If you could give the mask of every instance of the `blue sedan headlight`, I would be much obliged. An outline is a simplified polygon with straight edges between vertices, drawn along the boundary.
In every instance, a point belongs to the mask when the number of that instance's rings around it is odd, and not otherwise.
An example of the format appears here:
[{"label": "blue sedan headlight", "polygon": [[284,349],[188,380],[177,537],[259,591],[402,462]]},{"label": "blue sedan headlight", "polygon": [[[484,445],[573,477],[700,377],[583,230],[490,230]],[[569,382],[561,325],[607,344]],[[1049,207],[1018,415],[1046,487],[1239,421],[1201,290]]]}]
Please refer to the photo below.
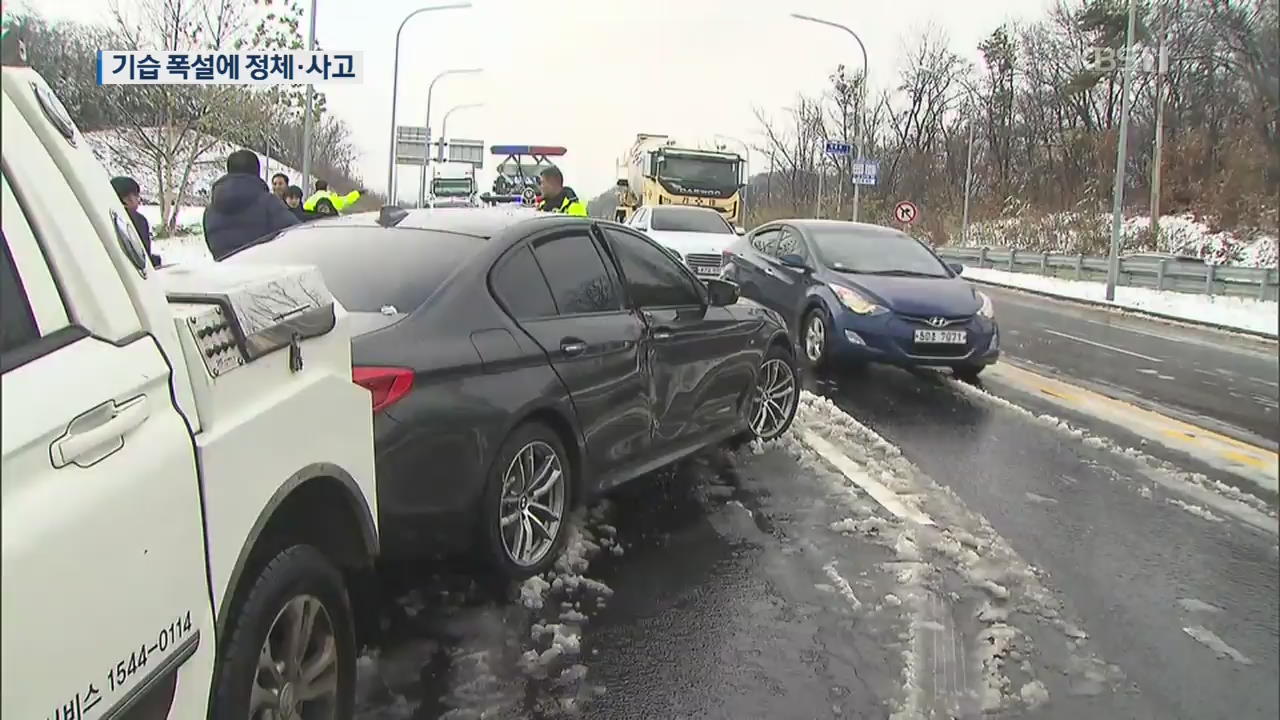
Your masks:
[{"label": "blue sedan headlight", "polygon": [[981,301],[981,305],[977,315],[990,319],[994,317],[994,311],[992,302],[986,294],[980,292],[976,292],[977,297]]},{"label": "blue sedan headlight", "polygon": [[829,284],[828,286],[840,301],[848,310],[860,315],[870,315],[885,312],[885,308],[871,301],[858,292],[844,286]]}]

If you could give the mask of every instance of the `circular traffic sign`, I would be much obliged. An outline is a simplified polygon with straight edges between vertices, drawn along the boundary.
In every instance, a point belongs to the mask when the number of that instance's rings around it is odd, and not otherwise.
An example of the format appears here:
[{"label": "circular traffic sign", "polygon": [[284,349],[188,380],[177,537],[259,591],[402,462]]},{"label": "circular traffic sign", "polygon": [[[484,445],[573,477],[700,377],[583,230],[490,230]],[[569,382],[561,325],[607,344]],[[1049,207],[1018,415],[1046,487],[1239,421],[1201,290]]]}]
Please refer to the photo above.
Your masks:
[{"label": "circular traffic sign", "polygon": [[893,212],[894,218],[899,222],[905,224],[911,224],[917,219],[919,212],[917,207],[911,201],[901,201],[895,205]]}]

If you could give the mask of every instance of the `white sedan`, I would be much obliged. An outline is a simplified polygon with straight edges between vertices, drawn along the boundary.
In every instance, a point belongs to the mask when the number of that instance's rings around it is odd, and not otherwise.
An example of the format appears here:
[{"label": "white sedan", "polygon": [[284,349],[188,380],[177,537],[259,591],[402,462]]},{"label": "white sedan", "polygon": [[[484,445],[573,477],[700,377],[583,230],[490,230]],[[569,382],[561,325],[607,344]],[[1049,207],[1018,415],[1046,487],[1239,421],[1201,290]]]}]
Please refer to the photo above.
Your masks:
[{"label": "white sedan", "polygon": [[643,206],[637,209],[628,223],[630,227],[644,232],[655,241],[677,254],[699,277],[719,277],[724,252],[742,231],[729,225],[714,209],[689,206]]}]

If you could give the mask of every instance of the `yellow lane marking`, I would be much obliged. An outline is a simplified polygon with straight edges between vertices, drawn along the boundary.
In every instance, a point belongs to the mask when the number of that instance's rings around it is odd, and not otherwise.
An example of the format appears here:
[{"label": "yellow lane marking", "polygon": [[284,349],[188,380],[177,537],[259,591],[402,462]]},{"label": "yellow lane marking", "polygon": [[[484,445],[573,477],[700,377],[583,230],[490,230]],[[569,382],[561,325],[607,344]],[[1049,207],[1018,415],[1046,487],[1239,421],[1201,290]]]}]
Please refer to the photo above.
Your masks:
[{"label": "yellow lane marking", "polygon": [[1277,453],[1174,418],[1168,417],[1155,412],[1012,365],[1002,363],[992,367],[987,374],[1019,389],[1040,395],[1061,406],[1113,422],[1135,433],[1173,449],[1193,453],[1221,468],[1241,475],[1272,491],[1277,491],[1280,457]]}]

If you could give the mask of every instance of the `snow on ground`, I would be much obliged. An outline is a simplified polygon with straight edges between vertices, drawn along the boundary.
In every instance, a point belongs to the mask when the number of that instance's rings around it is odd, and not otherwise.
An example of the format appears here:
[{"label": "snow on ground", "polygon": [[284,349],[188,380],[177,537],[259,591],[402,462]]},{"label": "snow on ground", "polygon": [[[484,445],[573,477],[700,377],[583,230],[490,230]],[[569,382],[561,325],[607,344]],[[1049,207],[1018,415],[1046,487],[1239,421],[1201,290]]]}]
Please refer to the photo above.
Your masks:
[{"label": "snow on ground", "polygon": [[[1276,335],[1280,327],[1277,302],[1230,296],[1210,296],[1132,287],[1117,286],[1116,298],[1112,305],[1118,308],[1153,312],[1193,321],[1206,322],[1233,328]],[[1079,281],[1026,273],[1013,273],[1002,270],[965,266],[962,276],[969,279],[1052,294],[1061,297],[1105,303],[1105,284],[1100,282]]]},{"label": "snow on ground", "polygon": [[[1123,447],[1110,438],[1093,435],[1050,414],[1036,414],[1016,404],[982,389],[954,379],[947,379],[952,387],[982,401],[1010,410],[1096,450],[1105,450],[1125,458],[1135,464],[1139,474],[1152,481],[1153,485],[1135,485],[1128,479],[1110,469],[1112,479],[1123,482],[1144,498],[1151,500],[1153,487],[1159,486],[1222,512],[1260,529],[1267,530],[1276,527],[1277,513],[1263,500],[1240,489],[1210,478],[1201,473],[1186,471],[1170,463],[1133,448]],[[1171,504],[1204,519],[1218,519],[1203,506],[1175,500]]]},{"label": "snow on ground", "polygon": [[[1035,217],[1021,215],[973,223],[969,229],[968,246],[1009,247],[1037,251],[1076,253],[1109,239],[1111,218],[1109,213],[1064,212]],[[1210,226],[1189,213],[1161,216],[1159,251],[1200,257],[1213,264],[1229,264],[1253,267],[1277,267],[1278,243],[1275,233],[1214,231]],[[1151,250],[1148,234],[1150,226],[1150,216],[1133,216],[1124,219],[1121,229],[1121,245],[1124,252]]]},{"label": "snow on ground", "polygon": [[205,242],[203,234],[186,234],[165,238],[159,238],[153,241],[153,252],[161,257],[163,265],[179,265],[212,262],[212,258]]},{"label": "snow on ground", "polygon": [[[879,544],[891,550],[895,559],[878,567],[897,579],[892,591],[874,601],[857,603],[871,612],[901,615],[902,689],[891,717],[966,716],[1039,707],[1050,700],[1050,690],[1036,675],[1050,669],[1049,677],[1064,676],[1071,687],[1095,694],[1119,687],[1124,674],[1089,652],[1087,633],[1065,615],[1061,602],[1042,583],[1042,572],[1022,560],[982,517],[970,512],[952,490],[938,485],[910,462],[898,448],[827,400],[805,391],[791,431],[769,445],[754,444],[751,451],[761,453],[772,447],[791,454],[800,464],[832,488],[832,500],[848,511],[849,517],[831,524],[830,530]],[[864,477],[888,488],[917,516],[937,521],[931,525],[890,514],[863,492],[854,477]],[[1061,649],[1036,648],[1027,621],[1058,629],[1049,640]],[[830,564],[824,567],[834,592],[847,598],[853,593]],[[836,447],[843,457],[835,459],[802,439],[813,433]],[[1066,657],[1065,666],[1049,668],[1047,656]],[[979,607],[972,617],[956,611],[959,607]]]},{"label": "snow on ground", "polygon": [[[188,233],[202,233],[203,223],[204,206],[180,206],[178,210],[177,222],[176,226],[179,234]],[[139,207],[139,211],[147,220],[154,232],[155,228],[163,226],[160,205],[144,204]]]}]

